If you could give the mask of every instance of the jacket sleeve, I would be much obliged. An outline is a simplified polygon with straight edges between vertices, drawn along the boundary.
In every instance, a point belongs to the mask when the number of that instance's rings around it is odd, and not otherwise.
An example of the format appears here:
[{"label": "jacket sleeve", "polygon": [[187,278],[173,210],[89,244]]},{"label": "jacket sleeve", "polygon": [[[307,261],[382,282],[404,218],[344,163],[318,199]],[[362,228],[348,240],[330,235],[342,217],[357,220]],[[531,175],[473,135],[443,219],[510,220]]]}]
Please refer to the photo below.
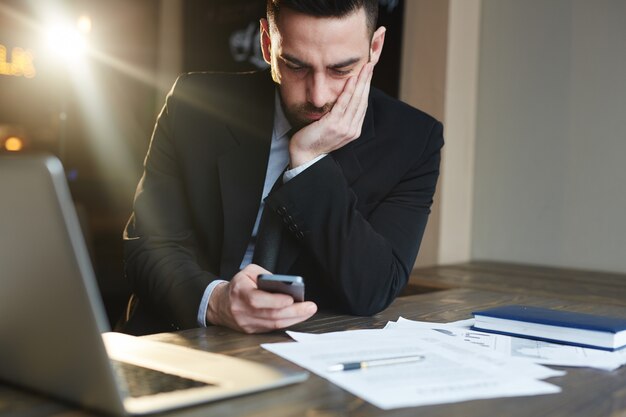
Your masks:
[{"label": "jacket sleeve", "polygon": [[198,261],[197,244],[192,226],[180,168],[177,164],[175,141],[173,134],[177,107],[176,90],[185,79],[180,78],[168,96],[166,103],[158,118],[144,164],[144,172],[136,190],[133,213],[124,232],[124,270],[132,290],[142,302],[146,302],[175,328],[197,327],[197,314],[202,295],[208,284],[217,277],[201,268]]},{"label": "jacket sleeve", "polygon": [[[351,314],[364,315],[374,314],[386,308],[404,288],[414,264],[427,221],[439,173],[440,150],[443,145],[443,126],[431,118],[430,126],[425,131],[426,141],[417,154],[410,157],[410,162],[382,197],[373,201],[359,201],[357,195],[348,183],[339,164],[331,154],[319,161],[266,198],[266,204],[278,213],[286,223],[290,224],[292,233],[322,268],[326,276],[313,279],[324,279],[343,303],[344,310]],[[391,175],[403,165],[391,166],[387,164],[376,173],[380,176]]]}]

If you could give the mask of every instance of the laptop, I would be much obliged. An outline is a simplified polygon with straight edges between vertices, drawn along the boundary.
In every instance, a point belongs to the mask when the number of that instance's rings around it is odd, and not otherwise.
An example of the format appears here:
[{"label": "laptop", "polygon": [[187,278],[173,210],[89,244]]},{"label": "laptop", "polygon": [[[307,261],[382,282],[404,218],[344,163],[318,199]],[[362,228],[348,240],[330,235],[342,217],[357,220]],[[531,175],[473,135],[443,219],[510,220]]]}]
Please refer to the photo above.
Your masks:
[{"label": "laptop", "polygon": [[[0,336],[0,380],[43,393],[95,410],[114,415],[145,414],[246,394],[302,381],[309,375],[306,371],[273,367],[260,363],[108,331],[108,324],[88,254],[60,161],[54,157],[40,156],[0,157]],[[156,387],[137,385],[135,381],[155,381]]]}]

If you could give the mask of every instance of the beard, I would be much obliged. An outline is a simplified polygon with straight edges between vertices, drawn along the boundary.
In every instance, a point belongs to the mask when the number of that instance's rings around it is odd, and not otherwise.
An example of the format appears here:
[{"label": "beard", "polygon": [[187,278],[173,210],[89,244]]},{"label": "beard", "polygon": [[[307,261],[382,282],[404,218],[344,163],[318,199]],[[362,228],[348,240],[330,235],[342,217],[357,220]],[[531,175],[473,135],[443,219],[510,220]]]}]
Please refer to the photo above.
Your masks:
[{"label": "beard", "polygon": [[306,115],[318,115],[321,117],[330,111],[334,105],[334,102],[325,104],[323,107],[316,107],[308,103],[304,103],[287,106],[281,98],[281,104],[285,115],[292,127],[294,131],[299,130],[315,121]]}]

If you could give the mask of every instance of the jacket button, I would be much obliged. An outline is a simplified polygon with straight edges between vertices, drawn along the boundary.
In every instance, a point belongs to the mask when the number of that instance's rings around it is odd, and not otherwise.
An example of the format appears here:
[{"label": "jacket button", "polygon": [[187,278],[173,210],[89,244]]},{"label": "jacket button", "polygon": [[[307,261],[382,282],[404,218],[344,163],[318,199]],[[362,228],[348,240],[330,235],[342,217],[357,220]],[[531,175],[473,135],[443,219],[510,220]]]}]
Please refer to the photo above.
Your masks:
[{"label": "jacket button", "polygon": [[289,224],[289,230],[294,233],[298,231],[298,227],[294,224]]},{"label": "jacket button", "polygon": [[283,206],[281,206],[276,209],[278,210],[276,210],[279,215],[283,216],[287,211],[285,207]]},{"label": "jacket button", "polygon": [[295,235],[298,239],[302,240],[304,237],[304,233],[302,231],[298,231]]}]

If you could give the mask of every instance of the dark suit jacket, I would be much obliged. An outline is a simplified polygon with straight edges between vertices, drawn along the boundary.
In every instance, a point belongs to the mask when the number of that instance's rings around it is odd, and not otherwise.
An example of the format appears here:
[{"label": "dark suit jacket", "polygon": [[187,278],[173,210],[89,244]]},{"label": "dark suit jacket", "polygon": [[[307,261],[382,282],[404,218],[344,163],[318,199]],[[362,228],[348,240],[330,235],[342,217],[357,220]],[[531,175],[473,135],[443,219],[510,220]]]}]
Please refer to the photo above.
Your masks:
[{"label": "dark suit jacket", "polygon": [[[195,327],[200,300],[207,285],[216,278],[229,279],[237,272],[249,241],[260,202],[273,127],[275,87],[268,72],[246,74],[186,74],[174,86],[158,119],[145,163],[145,170],[136,193],[134,211],[125,231],[125,271],[141,307],[160,322],[169,325],[162,330]],[[276,273],[303,275],[306,285],[306,298],[315,301],[321,307],[358,315],[371,315],[387,307],[402,290],[414,263],[427,220],[439,172],[440,149],[443,145],[442,124],[423,113],[372,88],[361,137],[319,161],[292,180],[272,192],[266,200],[266,208],[277,212],[284,219],[286,232],[280,250]]]}]

